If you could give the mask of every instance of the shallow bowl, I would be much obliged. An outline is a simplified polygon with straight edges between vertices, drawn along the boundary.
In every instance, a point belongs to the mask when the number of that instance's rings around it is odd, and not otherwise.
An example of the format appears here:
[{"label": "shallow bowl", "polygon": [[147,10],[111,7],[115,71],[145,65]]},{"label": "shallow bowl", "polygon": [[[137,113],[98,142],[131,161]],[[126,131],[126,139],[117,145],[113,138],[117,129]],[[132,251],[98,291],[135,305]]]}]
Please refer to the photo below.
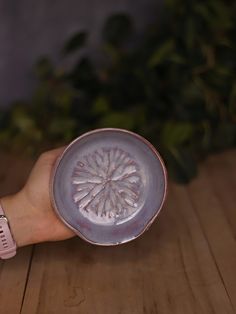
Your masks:
[{"label": "shallow bowl", "polygon": [[142,234],[152,223],[162,208],[165,199],[167,187],[167,178],[165,166],[158,152],[148,141],[139,135],[126,130],[110,128],[108,129],[98,129],[84,134],[73,141],[64,151],[56,163],[51,180],[51,196],[53,205],[57,214],[61,220],[79,236],[90,243],[100,245],[117,245],[133,240]]}]

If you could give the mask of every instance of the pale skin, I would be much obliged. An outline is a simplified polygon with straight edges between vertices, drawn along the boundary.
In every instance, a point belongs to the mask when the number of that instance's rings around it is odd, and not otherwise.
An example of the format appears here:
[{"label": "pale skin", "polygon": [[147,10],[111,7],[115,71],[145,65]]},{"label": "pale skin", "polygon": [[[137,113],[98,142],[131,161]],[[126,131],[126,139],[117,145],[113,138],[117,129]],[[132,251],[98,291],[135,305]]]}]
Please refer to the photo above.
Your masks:
[{"label": "pale skin", "polygon": [[67,239],[75,236],[75,233],[64,224],[62,222],[55,213],[50,200],[50,178],[53,166],[58,156],[63,152],[64,148],[59,148],[42,154],[37,161],[34,166],[24,187],[16,194],[7,196],[1,199],[1,203],[4,210],[5,214],[8,219],[11,231],[18,247],[25,246],[31,244],[48,241],[57,241]]}]

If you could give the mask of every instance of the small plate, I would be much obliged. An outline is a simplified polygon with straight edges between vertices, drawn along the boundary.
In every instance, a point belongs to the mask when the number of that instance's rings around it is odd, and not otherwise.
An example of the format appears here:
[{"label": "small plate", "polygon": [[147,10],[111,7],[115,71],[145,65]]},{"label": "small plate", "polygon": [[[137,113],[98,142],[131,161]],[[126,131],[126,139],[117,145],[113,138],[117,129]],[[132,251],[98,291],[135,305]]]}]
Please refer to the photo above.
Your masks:
[{"label": "small plate", "polygon": [[98,129],[87,133],[77,138],[67,147],[58,160],[54,169],[51,182],[51,197],[56,212],[62,221],[79,236],[90,243],[100,245],[118,245],[133,240],[143,233],[152,223],[160,211],[165,199],[167,187],[167,177],[164,163],[155,148],[145,139],[139,135],[126,130],[110,128],[108,129]]}]

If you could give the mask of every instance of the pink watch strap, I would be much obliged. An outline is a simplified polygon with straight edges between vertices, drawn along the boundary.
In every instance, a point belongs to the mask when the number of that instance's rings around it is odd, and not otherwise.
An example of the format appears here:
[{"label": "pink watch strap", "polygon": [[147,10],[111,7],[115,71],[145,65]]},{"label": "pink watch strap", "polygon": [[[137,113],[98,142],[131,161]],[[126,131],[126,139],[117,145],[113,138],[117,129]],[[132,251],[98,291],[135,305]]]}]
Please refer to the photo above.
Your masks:
[{"label": "pink watch strap", "polygon": [[7,259],[12,257],[16,255],[16,244],[12,236],[8,222],[7,218],[5,215],[2,207],[0,203],[0,258],[3,259]]}]

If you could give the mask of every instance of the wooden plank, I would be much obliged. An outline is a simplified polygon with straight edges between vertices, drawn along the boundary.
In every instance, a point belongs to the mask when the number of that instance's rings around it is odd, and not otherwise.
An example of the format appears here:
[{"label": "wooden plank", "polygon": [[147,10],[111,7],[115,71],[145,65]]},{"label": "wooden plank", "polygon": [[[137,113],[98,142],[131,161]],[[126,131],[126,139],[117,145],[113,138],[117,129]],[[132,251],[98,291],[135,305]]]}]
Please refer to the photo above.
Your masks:
[{"label": "wooden plank", "polygon": [[31,255],[31,247],[27,247],[19,249],[17,256],[7,261],[0,261],[0,281],[1,285],[0,294],[0,313],[11,314],[20,313],[20,311],[24,294],[27,277],[28,273],[28,269]]},{"label": "wooden plank", "polygon": [[[20,311],[24,294],[30,260],[32,251],[32,247],[26,247],[18,250],[16,257],[6,261],[0,260],[0,280],[1,284],[0,295],[0,313],[11,314],[20,313]],[[23,160],[12,155],[0,153],[0,192],[1,196],[17,192],[21,188],[32,165],[32,161],[27,160]]]},{"label": "wooden plank", "polygon": [[205,237],[186,191],[186,188],[172,185],[170,191],[167,203],[156,223],[140,238],[130,243],[117,247],[98,247],[90,245],[77,238],[57,243],[47,243],[36,246],[22,310],[22,314],[63,313],[125,314],[154,313],[163,314],[170,313],[185,314],[234,313],[231,304]]},{"label": "wooden plank", "polygon": [[[219,195],[215,193],[212,180],[222,180],[222,184],[225,184],[224,180],[228,180],[228,177],[217,176],[214,171],[210,173],[211,178],[209,178],[208,163],[201,166],[198,177],[194,180],[191,183],[188,187],[188,193],[196,212],[212,253],[214,257],[215,262],[220,273],[232,305],[235,310],[236,308],[236,277],[231,275],[235,272],[236,266],[236,245],[234,235],[228,221],[224,205],[224,199],[220,200]],[[225,164],[221,164],[221,172],[225,173]]]},{"label": "wooden plank", "polygon": [[232,179],[233,173],[235,174],[236,160],[229,166],[224,158],[223,159],[224,154],[229,154],[225,152],[226,153],[211,156],[208,160],[206,164],[206,170],[208,174],[210,180],[210,184],[213,188],[223,208],[228,221],[228,223],[236,239],[236,205],[235,184]]},{"label": "wooden plank", "polygon": [[[188,276],[190,287],[196,299],[199,303],[201,307],[195,312],[200,313],[234,313],[232,305],[225,288],[213,256],[204,232],[197,216],[194,210],[193,205],[189,197],[189,193],[185,187],[175,185],[174,190],[175,198],[178,205],[178,215],[180,215],[180,222],[185,224],[185,233],[181,233],[182,247],[186,247],[182,254],[185,258],[186,272],[189,272]],[[214,220],[207,222],[214,225]],[[205,189],[204,184],[201,189]],[[191,257],[189,252],[193,252]],[[195,261],[191,260],[195,257]]]}]

